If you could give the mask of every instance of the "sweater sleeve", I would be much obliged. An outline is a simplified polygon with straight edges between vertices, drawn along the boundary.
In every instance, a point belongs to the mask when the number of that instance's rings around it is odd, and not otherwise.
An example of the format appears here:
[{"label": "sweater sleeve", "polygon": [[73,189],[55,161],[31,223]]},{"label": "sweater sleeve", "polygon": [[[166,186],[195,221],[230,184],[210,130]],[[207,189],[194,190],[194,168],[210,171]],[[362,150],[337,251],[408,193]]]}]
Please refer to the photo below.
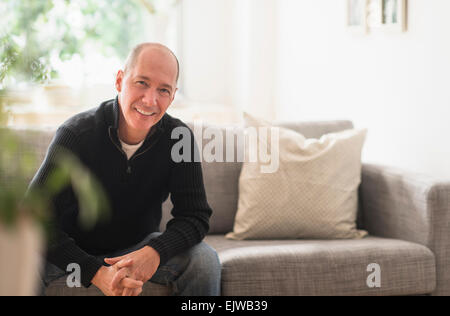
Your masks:
[{"label": "sweater sleeve", "polygon": [[189,128],[191,144],[191,157],[190,161],[172,162],[172,168],[169,186],[171,200],[174,206],[171,213],[173,217],[167,224],[166,230],[159,236],[149,241],[148,245],[155,249],[160,255],[160,260],[161,264],[166,262],[172,257],[201,242],[205,236],[209,229],[209,219],[212,213],[210,206],[208,205],[204,186],[201,163],[194,161],[194,153],[199,151],[192,132]]},{"label": "sweater sleeve", "polygon": [[[62,189],[57,195],[52,197],[53,210],[50,235],[53,237],[48,240],[46,259],[51,263],[55,265],[65,272],[69,263],[75,263],[79,264],[81,271],[81,282],[83,286],[89,287],[93,278],[98,270],[103,264],[93,256],[90,255],[77,246],[74,240],[65,232],[61,228],[58,223],[58,217],[70,208],[77,207],[77,202],[70,187]],[[29,189],[30,190],[44,186],[49,176],[55,168],[55,159],[59,148],[63,148],[71,152],[76,155],[77,151],[77,137],[73,132],[64,127],[60,127],[57,131],[48,149],[47,154],[43,162],[30,184]]]}]

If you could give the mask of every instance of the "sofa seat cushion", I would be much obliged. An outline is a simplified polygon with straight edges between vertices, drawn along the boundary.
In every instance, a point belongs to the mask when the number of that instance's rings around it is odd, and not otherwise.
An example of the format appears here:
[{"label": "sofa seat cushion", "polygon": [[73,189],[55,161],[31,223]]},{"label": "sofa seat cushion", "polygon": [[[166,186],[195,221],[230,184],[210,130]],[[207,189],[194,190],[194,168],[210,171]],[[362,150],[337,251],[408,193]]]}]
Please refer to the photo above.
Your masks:
[{"label": "sofa seat cushion", "polygon": [[[357,240],[275,240],[271,241],[253,240],[236,241],[227,239],[222,235],[210,235],[204,240],[217,250],[222,264],[222,294],[231,296],[250,295],[264,296],[287,295],[410,295],[431,293],[435,288],[436,282],[435,259],[433,253],[426,247],[418,244],[400,240],[375,237],[371,236]],[[376,270],[367,270],[371,263],[379,264],[380,287],[368,287],[367,280],[375,281],[373,277]]]}]

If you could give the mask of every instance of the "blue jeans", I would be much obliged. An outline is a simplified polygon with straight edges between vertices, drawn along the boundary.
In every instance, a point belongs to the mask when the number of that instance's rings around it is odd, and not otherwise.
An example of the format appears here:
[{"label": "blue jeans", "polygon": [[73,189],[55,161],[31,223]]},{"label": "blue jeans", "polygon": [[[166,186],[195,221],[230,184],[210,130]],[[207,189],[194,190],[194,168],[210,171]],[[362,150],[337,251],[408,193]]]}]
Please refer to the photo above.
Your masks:
[{"label": "blue jeans", "polygon": [[[168,260],[165,264],[161,264],[149,282],[153,282],[158,284],[171,286],[172,290],[172,295],[187,296],[220,296],[221,276],[221,265],[216,251],[206,243],[202,242],[184,252]],[[43,287],[47,286],[53,281],[69,273],[60,269],[53,264],[47,263],[43,279]],[[123,255],[137,250],[145,246],[149,240],[160,235],[160,232],[154,232],[146,237],[143,241],[134,246],[124,250],[119,251],[96,257],[101,260],[107,257],[111,258]]]}]

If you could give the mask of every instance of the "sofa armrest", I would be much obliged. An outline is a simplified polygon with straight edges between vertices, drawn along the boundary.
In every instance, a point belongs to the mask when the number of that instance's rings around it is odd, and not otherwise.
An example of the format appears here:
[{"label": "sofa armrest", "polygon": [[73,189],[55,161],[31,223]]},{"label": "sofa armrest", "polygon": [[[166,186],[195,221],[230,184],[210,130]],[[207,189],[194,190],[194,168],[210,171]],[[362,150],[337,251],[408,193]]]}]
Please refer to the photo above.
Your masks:
[{"label": "sofa armrest", "polygon": [[360,191],[360,202],[362,221],[363,226],[371,235],[383,237],[400,239],[415,242],[426,246],[432,250],[436,260],[437,282],[436,291],[432,294],[450,295],[450,181],[442,181],[432,177],[389,167],[372,164],[363,164]]}]

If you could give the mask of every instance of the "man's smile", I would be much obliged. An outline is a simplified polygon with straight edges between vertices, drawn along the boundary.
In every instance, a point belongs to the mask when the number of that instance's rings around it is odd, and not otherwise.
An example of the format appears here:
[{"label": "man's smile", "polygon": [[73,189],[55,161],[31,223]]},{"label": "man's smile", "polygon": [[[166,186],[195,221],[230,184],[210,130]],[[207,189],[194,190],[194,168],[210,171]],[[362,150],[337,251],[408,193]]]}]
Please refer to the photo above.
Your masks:
[{"label": "man's smile", "polygon": [[147,112],[143,110],[136,108],[135,108],[137,112],[145,116],[152,116],[156,114],[156,112]]}]

